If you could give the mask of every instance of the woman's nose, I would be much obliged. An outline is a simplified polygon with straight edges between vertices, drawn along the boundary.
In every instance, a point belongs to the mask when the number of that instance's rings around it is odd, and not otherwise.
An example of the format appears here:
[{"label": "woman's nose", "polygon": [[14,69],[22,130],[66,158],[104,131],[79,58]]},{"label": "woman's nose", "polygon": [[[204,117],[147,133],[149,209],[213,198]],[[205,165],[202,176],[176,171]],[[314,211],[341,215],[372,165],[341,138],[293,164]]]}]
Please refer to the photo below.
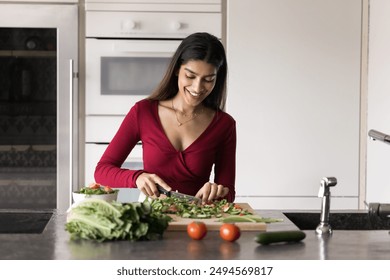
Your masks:
[{"label": "woman's nose", "polygon": [[201,93],[203,89],[203,85],[201,81],[197,79],[195,79],[192,85],[192,90],[196,93]]}]

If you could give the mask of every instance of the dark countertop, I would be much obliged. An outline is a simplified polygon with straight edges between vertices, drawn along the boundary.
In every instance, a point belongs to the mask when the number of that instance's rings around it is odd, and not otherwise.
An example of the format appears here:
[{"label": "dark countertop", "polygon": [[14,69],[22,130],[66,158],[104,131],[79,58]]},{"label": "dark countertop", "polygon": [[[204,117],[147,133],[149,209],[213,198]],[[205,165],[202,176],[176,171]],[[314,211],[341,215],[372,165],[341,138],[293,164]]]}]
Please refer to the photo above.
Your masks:
[{"label": "dark countertop", "polygon": [[[294,259],[309,260],[331,259],[336,260],[346,259],[351,260],[357,260],[390,259],[390,236],[388,230],[353,231],[335,230],[330,238],[319,238],[313,230],[306,230],[306,237],[302,242],[286,244],[276,244],[265,246],[257,244],[254,240],[256,232],[242,232],[240,239],[232,243],[224,241],[220,238],[218,232],[208,232],[207,236],[202,241],[195,241],[190,239],[185,232],[166,232],[162,240],[156,241],[142,241],[138,242],[120,241],[100,243],[89,241],[71,241],[68,233],[64,229],[66,214],[55,212],[42,234],[0,234],[0,245],[1,259],[18,260],[49,260],[56,259],[60,260],[99,259],[119,259],[156,260],[161,259],[188,260],[192,259],[209,260],[240,259],[249,260],[253,259],[286,260]],[[298,229],[284,216],[282,211],[266,211],[258,210],[258,214],[267,217],[284,218],[284,222],[268,224],[268,231]]]}]

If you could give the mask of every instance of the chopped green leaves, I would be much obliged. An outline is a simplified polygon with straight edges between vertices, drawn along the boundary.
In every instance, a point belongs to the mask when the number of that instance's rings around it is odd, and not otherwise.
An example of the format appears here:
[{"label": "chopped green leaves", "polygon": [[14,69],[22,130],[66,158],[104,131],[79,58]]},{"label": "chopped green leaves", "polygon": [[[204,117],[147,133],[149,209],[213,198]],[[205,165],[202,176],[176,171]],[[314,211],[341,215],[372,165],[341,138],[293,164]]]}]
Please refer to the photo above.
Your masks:
[{"label": "chopped green leaves", "polygon": [[230,203],[225,199],[220,201],[216,201],[210,204],[202,204],[200,205],[193,202],[187,200],[174,197],[168,197],[160,199],[156,199],[151,202],[151,206],[157,211],[168,214],[175,214],[181,217],[186,218],[208,219],[209,218],[218,218],[222,217],[224,213],[231,215],[242,215],[240,216],[252,215],[252,213],[234,203]]},{"label": "chopped green leaves", "polygon": [[225,199],[220,201],[216,201],[211,204],[204,204],[200,205],[190,201],[183,199],[172,197],[167,197],[160,199],[156,199],[151,202],[151,206],[157,211],[168,214],[175,214],[181,217],[186,218],[200,219],[219,218],[219,221],[223,223],[237,223],[241,222],[260,223],[270,223],[283,221],[282,219],[268,218],[262,217],[254,214],[235,203],[230,203]]}]

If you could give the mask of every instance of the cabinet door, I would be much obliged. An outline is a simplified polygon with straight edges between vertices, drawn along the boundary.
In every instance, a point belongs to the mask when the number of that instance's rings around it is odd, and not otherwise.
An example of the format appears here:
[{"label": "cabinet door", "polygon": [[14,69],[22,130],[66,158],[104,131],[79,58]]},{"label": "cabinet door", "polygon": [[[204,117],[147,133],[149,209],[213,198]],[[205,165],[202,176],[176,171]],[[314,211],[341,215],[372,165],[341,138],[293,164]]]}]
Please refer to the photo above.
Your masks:
[{"label": "cabinet door", "polygon": [[234,1],[227,0],[227,51],[229,66],[228,100],[227,111],[236,119],[238,132],[236,189],[238,201],[249,201],[255,209],[320,209],[321,201],[317,196],[321,178],[332,175],[338,179],[338,185],[332,189],[332,208],[358,208],[360,87],[361,37],[361,1],[315,0],[252,0]]},{"label": "cabinet door", "polygon": [[[367,117],[368,130],[373,129],[380,131],[386,134],[390,134],[390,115],[389,111],[390,105],[390,82],[388,75],[390,68],[390,57],[388,54],[390,46],[390,20],[389,16],[390,10],[390,2],[382,0],[375,0],[370,2],[369,65],[368,74],[368,119]],[[367,140],[367,191],[366,202],[390,203],[390,177],[389,173],[390,157],[390,146],[378,141]]]}]

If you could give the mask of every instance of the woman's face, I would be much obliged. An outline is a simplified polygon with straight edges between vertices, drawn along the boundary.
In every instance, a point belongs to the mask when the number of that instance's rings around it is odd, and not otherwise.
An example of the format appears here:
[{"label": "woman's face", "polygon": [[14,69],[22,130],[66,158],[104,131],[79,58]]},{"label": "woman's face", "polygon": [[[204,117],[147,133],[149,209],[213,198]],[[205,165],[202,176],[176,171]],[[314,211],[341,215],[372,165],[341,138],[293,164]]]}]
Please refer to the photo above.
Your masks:
[{"label": "woman's face", "polygon": [[200,60],[191,60],[186,63],[181,65],[178,75],[178,83],[179,93],[186,103],[191,106],[196,106],[202,103],[202,102],[212,91],[215,85],[217,76],[217,70],[215,66],[204,61]]}]

